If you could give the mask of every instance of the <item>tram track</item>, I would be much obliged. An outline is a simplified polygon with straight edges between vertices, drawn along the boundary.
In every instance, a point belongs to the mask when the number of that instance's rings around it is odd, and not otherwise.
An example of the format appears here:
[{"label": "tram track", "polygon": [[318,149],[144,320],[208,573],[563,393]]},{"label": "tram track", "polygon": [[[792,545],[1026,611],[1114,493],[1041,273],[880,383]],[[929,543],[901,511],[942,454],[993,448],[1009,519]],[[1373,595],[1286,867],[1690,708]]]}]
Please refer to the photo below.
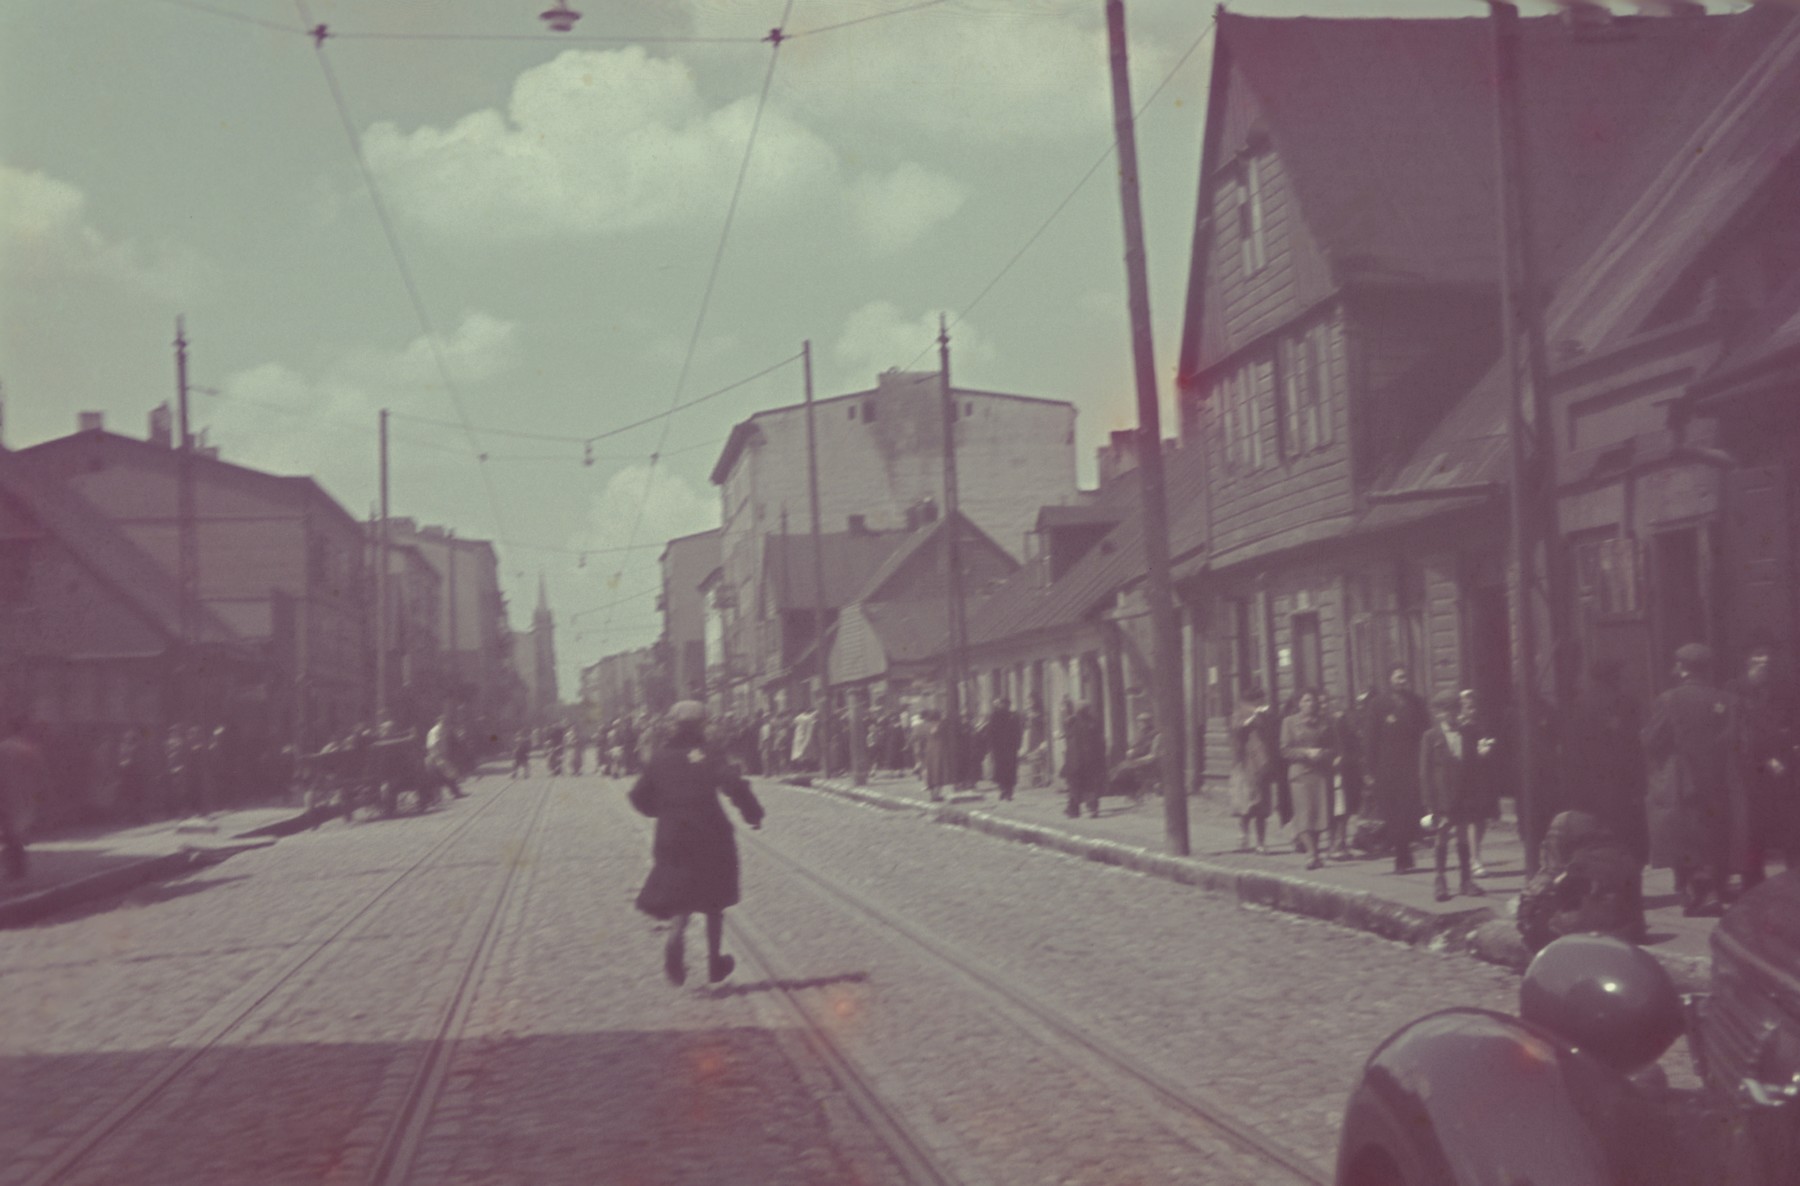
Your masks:
[{"label": "tram track", "polygon": [[518,849],[508,861],[492,906],[485,912],[472,949],[461,967],[453,989],[443,1007],[421,1063],[412,1078],[365,1181],[371,1186],[402,1186],[411,1181],[433,1111],[447,1081],[456,1051],[466,1032],[479,989],[491,965],[507,918],[518,921],[528,900],[531,882],[539,865],[537,846],[556,791],[544,789]]},{"label": "tram track", "polygon": [[[21,1182],[22,1186],[55,1186],[83,1167],[96,1150],[146,1112],[206,1056],[220,1049],[245,1027],[286,1002],[313,980],[333,953],[347,949],[378,916],[378,908],[400,888],[428,870],[519,784],[511,779],[430,844],[419,856],[392,875],[374,893],[347,903],[295,946],[290,954],[224,998],[168,1043],[171,1053],[167,1060],[97,1119],[69,1138],[56,1153]],[[535,829],[543,810],[541,804],[530,830]]]},{"label": "tram track", "polygon": [[[897,935],[977,991],[997,1013],[1087,1073],[1099,1072],[1140,1092],[1161,1113],[1154,1118],[1171,1135],[1205,1157],[1208,1152],[1195,1126],[1254,1160],[1308,1186],[1329,1186],[1333,1176],[1305,1155],[1262,1132],[1212,1095],[1178,1082],[1019,983],[947,941],[885,909],[848,886],[801,863],[761,837],[750,836],[750,844],[832,908],[846,909],[885,932]],[[809,1045],[814,1046],[872,1126],[890,1140],[896,1156],[922,1182],[955,1182],[963,1180],[902,1115],[886,1103],[822,1019],[812,1014],[798,994],[784,988],[779,995],[786,1009],[802,1021]],[[738,940],[770,971],[769,948],[737,914],[729,920]],[[783,985],[787,979],[772,972],[770,982]]]}]

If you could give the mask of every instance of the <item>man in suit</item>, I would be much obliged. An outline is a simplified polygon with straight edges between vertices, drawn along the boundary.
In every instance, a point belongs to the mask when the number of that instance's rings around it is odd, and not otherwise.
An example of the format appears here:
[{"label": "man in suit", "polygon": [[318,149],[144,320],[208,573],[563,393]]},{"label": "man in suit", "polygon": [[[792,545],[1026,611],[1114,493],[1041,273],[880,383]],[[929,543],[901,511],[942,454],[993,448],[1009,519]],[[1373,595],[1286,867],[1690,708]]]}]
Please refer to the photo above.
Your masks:
[{"label": "man in suit", "polygon": [[999,789],[1001,800],[1011,800],[1017,783],[1019,751],[1023,733],[1020,718],[1011,708],[1009,699],[1002,697],[996,700],[986,719],[983,740],[986,748],[992,755],[993,778]]},{"label": "man in suit", "polygon": [[1734,766],[1740,753],[1740,713],[1734,696],[1712,685],[1714,654],[1708,646],[1692,642],[1676,650],[1676,685],[1656,697],[1643,736],[1644,753],[1650,765],[1647,801],[1651,866],[1673,869],[1685,914],[1717,913],[1723,908],[1726,878],[1730,872],[1731,822],[1740,785]]},{"label": "man in suit", "polygon": [[1364,766],[1374,798],[1389,831],[1393,847],[1395,872],[1406,873],[1414,869],[1413,846],[1418,840],[1418,823],[1421,813],[1420,744],[1431,722],[1423,701],[1410,687],[1410,676],[1404,664],[1391,667],[1386,688],[1369,699],[1365,720]]}]

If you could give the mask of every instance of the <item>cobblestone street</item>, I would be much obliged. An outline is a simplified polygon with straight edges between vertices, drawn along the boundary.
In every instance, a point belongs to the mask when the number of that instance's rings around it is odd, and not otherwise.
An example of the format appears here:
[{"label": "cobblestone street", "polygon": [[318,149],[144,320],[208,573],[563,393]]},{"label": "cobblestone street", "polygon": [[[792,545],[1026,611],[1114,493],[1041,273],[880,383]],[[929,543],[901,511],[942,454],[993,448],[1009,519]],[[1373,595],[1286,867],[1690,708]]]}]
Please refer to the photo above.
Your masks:
[{"label": "cobblestone street", "polygon": [[624,783],[591,777],[509,783],[493,777],[473,781],[471,796],[420,819],[328,825],[198,874],[4,936],[0,1183],[440,1183],[1249,1183],[1294,1180],[1257,1148],[1166,1102],[1171,1094],[1207,1102],[1319,1180],[1331,1163],[1341,1105],[1364,1055],[1398,1023],[1443,1004],[1511,1008],[1517,979],[1476,961],[1427,953],[1312,921],[1241,908],[1192,889],[776,784],[757,784],[770,816],[761,833],[740,832],[745,896],[726,937],[740,967],[722,987],[673,989],[661,976],[661,933],[631,905],[647,863],[648,829],[623,800]]}]

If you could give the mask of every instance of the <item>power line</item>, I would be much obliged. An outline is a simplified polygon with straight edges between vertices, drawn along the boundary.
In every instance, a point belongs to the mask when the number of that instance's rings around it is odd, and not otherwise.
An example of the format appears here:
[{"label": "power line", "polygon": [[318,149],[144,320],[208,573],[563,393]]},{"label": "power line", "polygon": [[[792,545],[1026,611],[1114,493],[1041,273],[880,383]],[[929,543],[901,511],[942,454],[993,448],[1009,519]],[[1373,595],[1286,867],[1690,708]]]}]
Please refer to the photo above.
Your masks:
[{"label": "power line", "polygon": [[[792,12],[795,0],[786,0],[780,22],[769,34],[770,56],[742,157],[693,328],[671,399],[671,412],[678,406],[700,338],[713,294],[766,107],[779,57],[780,46],[785,39],[783,31]],[[635,542],[652,489],[659,455],[666,442],[670,421],[664,418],[656,452],[652,454],[649,471],[627,538],[628,545]],[[610,616],[602,625],[602,635],[610,626]]]},{"label": "power line", "polygon": [[202,3],[197,0],[159,0],[159,2],[175,7],[183,8],[262,27],[280,32],[305,35],[305,29]]},{"label": "power line", "polygon": [[[699,397],[636,421],[595,434],[585,436],[541,433],[524,430],[479,427],[472,429],[479,434],[555,443],[592,444],[668,418],[745,386],[797,361],[801,355],[796,353],[756,372]],[[413,414],[394,412],[396,418],[444,427],[464,427],[461,423]]]},{"label": "power line", "polygon": [[503,540],[507,534],[496,488],[484,462],[459,389],[452,378],[439,336],[427,310],[415,278],[403,252],[397,232],[362,148],[348,105],[324,47],[329,34],[324,24],[314,26],[305,0],[294,0],[303,24],[313,28],[315,53],[396,266],[415,314],[425,333],[437,371],[472,448],[477,451],[477,464],[489,502],[496,537]]},{"label": "power line", "polygon": [[788,35],[789,39],[811,36],[822,33],[840,30],[849,27],[942,5],[948,0],[923,0],[923,2],[796,32]]},{"label": "power line", "polygon": [[[1079,178],[1067,194],[974,298],[949,321],[948,328],[954,328],[993,291],[1062,214],[1093,176],[1116,152],[1118,146],[1116,136]],[[1216,27],[1216,13],[1150,94],[1135,110],[1134,118],[1141,117],[1164,91],[1175,76]],[[901,369],[909,370],[937,346],[935,337]]]},{"label": "power line", "polygon": [[754,45],[766,39],[755,36],[715,37],[673,35],[665,36],[588,35],[568,33],[401,33],[355,32],[339,33],[334,31],[330,34],[334,39],[365,41],[401,41],[520,42],[524,41],[620,44],[731,44]]}]

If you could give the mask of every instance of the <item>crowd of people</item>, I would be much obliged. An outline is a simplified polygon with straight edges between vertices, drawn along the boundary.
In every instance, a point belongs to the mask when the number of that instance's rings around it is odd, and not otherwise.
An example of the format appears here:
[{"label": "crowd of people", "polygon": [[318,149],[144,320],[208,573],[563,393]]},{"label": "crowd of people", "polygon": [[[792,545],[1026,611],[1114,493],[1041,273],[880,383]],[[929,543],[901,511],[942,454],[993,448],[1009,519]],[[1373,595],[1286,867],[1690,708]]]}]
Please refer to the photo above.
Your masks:
[{"label": "crowd of people", "polygon": [[[1534,927],[1577,898],[1614,902],[1613,914],[1642,916],[1635,887],[1645,865],[1672,870],[1687,914],[1717,913],[1738,893],[1762,881],[1773,849],[1800,865],[1800,785],[1795,781],[1797,697],[1775,676],[1770,649],[1753,650],[1740,677],[1722,686],[1715,683],[1715,655],[1709,647],[1689,643],[1676,652],[1675,684],[1656,698],[1646,715],[1622,689],[1617,664],[1594,664],[1574,704],[1540,710],[1538,764],[1532,775],[1544,844],[1543,871],[1527,889],[1525,912]],[[1420,848],[1433,863],[1437,899],[1483,895],[1483,841],[1522,776],[1510,719],[1488,708],[1474,690],[1439,693],[1428,703],[1413,690],[1407,668],[1395,666],[1381,689],[1342,707],[1317,690],[1301,690],[1284,715],[1256,685],[1247,689],[1232,720],[1231,800],[1246,851],[1266,852],[1268,819],[1291,823],[1311,867],[1378,851],[1390,856],[1396,873],[1412,871]],[[1448,865],[1454,852],[1455,890]]]}]

